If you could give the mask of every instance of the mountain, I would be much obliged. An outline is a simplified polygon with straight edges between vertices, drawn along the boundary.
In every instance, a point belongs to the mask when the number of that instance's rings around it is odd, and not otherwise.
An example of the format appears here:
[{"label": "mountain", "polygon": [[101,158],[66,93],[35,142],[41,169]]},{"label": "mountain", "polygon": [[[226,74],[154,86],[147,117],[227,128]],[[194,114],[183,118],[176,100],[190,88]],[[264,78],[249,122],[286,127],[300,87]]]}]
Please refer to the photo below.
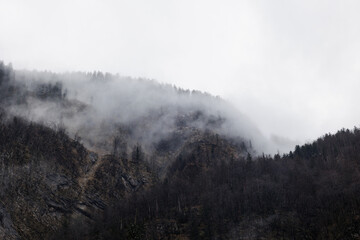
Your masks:
[{"label": "mountain", "polygon": [[[205,93],[180,89],[170,85],[160,84],[152,80],[136,79],[97,72],[91,73],[74,73],[56,74],[47,72],[23,71],[13,70],[3,64],[2,103],[3,108],[9,116],[16,116],[45,125],[53,129],[62,127],[71,138],[81,140],[85,147],[98,153],[105,154],[115,151],[121,153],[129,153],[135,145],[140,144],[147,156],[166,165],[176,154],[185,139],[192,135],[197,131],[210,131],[220,135],[228,137],[250,146],[250,140],[252,150],[262,151],[265,141],[258,130],[248,119],[229,104],[223,100]],[[164,147],[171,147],[165,151],[172,156],[157,157]],[[168,146],[163,144],[172,139],[177,139]]]},{"label": "mountain", "polygon": [[[4,227],[1,231],[4,238],[47,239],[65,224],[69,224],[73,221],[91,221],[120,199],[126,199],[135,192],[142,191],[164,180],[173,162],[181,156],[192,150],[196,143],[213,138],[211,155],[219,154],[216,145],[225,141],[231,147],[234,157],[254,152],[251,141],[235,134],[225,137],[231,125],[230,112],[225,113],[230,107],[220,99],[198,92],[192,92],[140,79],[132,79],[100,73],[84,74],[86,73],[56,74],[45,72],[14,71],[11,66],[0,64],[1,153],[2,175],[2,189],[1,205]],[[244,124],[256,129],[244,118]]]},{"label": "mountain", "polygon": [[333,135],[328,134],[311,143],[299,146],[287,154],[270,156],[261,153],[266,147],[266,142],[253,124],[224,101],[204,93],[184,90],[143,79],[135,79],[97,72],[93,73],[68,73],[62,74],[13,70],[11,66],[0,63],[0,239],[225,239],[360,239],[360,158],[360,129],[342,130]]}]

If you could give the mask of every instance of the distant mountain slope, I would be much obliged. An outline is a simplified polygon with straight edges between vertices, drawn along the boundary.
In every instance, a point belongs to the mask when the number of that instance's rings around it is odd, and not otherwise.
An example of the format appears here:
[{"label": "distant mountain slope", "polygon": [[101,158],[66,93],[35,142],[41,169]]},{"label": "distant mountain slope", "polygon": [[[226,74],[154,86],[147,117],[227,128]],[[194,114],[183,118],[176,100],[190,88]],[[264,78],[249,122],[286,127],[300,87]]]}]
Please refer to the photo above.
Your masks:
[{"label": "distant mountain slope", "polygon": [[145,154],[146,161],[150,161],[164,173],[183,146],[186,140],[198,132],[210,131],[232,141],[237,141],[237,145],[244,145],[244,154],[264,151],[266,144],[260,133],[250,121],[229,104],[221,99],[196,91],[183,90],[169,85],[160,84],[154,81],[141,79],[135,79],[97,72],[91,73],[73,73],[57,74],[45,72],[14,71],[11,67],[0,63],[1,74],[0,89],[1,95],[0,104],[9,116],[18,116],[28,120],[45,125],[53,129],[63,128],[69,136],[83,143],[85,147],[101,155],[113,153],[123,156],[129,156],[135,146],[140,145]]},{"label": "distant mountain slope", "polygon": [[180,89],[170,85],[160,84],[154,81],[141,79],[135,79],[97,72],[91,73],[75,73],[57,74],[46,72],[15,71],[3,64],[0,66],[2,74],[0,85],[2,96],[3,107],[9,115],[18,116],[52,127],[57,126],[63,126],[71,137],[79,137],[86,147],[102,153],[108,153],[112,151],[112,143],[115,137],[119,137],[121,141],[127,141],[127,152],[137,143],[141,144],[145,152],[152,154],[158,142],[169,137],[180,128],[192,128],[204,131],[209,130],[221,135],[236,138],[241,138],[247,142],[252,141],[252,145],[260,153],[265,142],[256,127],[245,117],[229,104],[221,99],[213,97],[205,93]]}]

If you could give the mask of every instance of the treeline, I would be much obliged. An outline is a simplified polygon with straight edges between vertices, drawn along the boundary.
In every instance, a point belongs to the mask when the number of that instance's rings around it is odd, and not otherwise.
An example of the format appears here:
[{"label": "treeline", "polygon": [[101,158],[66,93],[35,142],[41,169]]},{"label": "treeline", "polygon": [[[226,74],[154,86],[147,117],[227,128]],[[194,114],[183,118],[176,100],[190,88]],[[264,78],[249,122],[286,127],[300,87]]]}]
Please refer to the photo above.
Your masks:
[{"label": "treeline", "polygon": [[[62,82],[58,81],[49,81],[45,82],[35,78],[29,76],[28,81],[19,81],[16,70],[14,71],[11,64],[6,65],[0,61],[0,104],[10,105],[13,104],[26,104],[28,97],[32,96],[40,99],[41,100],[55,100],[57,101],[65,99],[67,95],[67,89],[64,89]],[[56,76],[53,76],[54,80],[56,80]],[[29,86],[25,84],[29,84]]]},{"label": "treeline", "polygon": [[196,159],[196,154],[192,153],[177,159],[166,179],[147,191],[139,192],[111,207],[91,225],[79,232],[76,225],[70,225],[60,231],[70,239],[76,230],[76,239],[174,239],[178,237],[193,239],[240,239],[249,237],[253,239],[264,238],[287,239],[357,239],[360,235],[360,130],[356,128],[352,131],[342,130],[334,135],[327,134],[313,143],[295,147],[295,151],[283,156],[265,156],[252,159],[250,155],[228,161],[212,159],[212,164],[205,165]]},{"label": "treeline", "polygon": [[[0,99],[11,98],[15,97],[18,103],[23,103],[29,94],[42,100],[58,100],[65,99],[69,91],[63,87],[63,80],[70,78],[79,79],[77,80],[87,79],[91,83],[105,83],[117,79],[117,81],[121,81],[125,84],[132,82],[136,82],[140,85],[150,88],[155,88],[173,90],[177,95],[198,96],[211,99],[212,97],[209,93],[196,90],[183,89],[170,84],[162,84],[150,79],[134,78],[121,76],[118,74],[103,73],[99,71],[89,72],[75,72],[63,74],[58,74],[46,71],[45,72],[29,71],[18,71],[14,70],[11,63],[6,65],[0,59]],[[216,99],[220,99],[217,95]]]}]

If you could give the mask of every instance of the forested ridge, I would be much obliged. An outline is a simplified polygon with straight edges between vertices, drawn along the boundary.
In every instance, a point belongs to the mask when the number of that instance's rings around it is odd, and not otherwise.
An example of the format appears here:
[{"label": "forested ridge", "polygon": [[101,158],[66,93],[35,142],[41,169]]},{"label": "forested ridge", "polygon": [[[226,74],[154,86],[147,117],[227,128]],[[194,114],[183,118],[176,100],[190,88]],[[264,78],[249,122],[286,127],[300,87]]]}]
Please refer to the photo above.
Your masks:
[{"label": "forested ridge", "polygon": [[[334,134],[327,134],[313,142],[298,146],[290,153],[270,155],[258,152],[252,139],[240,128],[235,131],[238,135],[231,135],[227,129],[234,130],[228,115],[222,116],[219,111],[223,103],[215,106],[206,105],[207,101],[214,103],[221,101],[208,95],[155,84],[144,80],[124,79],[101,73],[71,75],[70,80],[84,77],[87,88],[94,88],[98,98],[92,99],[78,88],[72,89],[62,81],[66,76],[49,73],[23,73],[13,70],[11,66],[0,63],[0,239],[185,239],[360,239],[360,128],[343,129]],[[101,93],[114,85],[107,85],[113,81],[119,81],[134,99],[116,98],[119,102],[106,100]],[[157,93],[164,93],[165,97],[175,96],[169,103],[163,98],[158,99]],[[152,105],[145,106],[145,100],[153,101]],[[103,111],[108,105],[113,106]]]},{"label": "forested ridge", "polygon": [[[353,131],[343,129],[334,135],[328,134],[312,143],[296,147],[295,151],[283,156],[265,156],[253,158],[249,155],[247,158],[231,159],[214,157],[208,165],[202,162],[205,153],[198,150],[185,157],[179,157],[170,169],[167,177],[147,191],[139,192],[107,209],[104,214],[76,237],[82,239],[174,239],[178,238],[201,239],[358,239],[360,231],[360,154],[360,130],[356,127]],[[76,225],[63,230],[70,238],[72,232],[78,229]]]}]

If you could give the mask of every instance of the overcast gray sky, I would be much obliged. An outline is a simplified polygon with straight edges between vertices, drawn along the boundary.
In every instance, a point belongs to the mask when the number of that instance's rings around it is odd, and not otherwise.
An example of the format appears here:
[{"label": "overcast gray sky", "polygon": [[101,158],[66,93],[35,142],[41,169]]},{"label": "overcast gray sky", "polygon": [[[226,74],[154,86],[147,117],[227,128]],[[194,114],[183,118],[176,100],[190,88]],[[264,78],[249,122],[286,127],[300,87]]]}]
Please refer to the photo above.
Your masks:
[{"label": "overcast gray sky", "polygon": [[297,0],[253,0],[249,1],[227,0],[212,1],[208,0],[131,0],[127,1],[111,0],[64,0],[60,1],[40,0],[0,0],[0,60],[13,63],[14,68],[49,70],[58,72],[75,70],[88,71],[98,70],[138,77],[147,77],[163,82],[172,83],[184,88],[198,89],[227,99],[252,120],[267,137],[274,135],[300,142],[312,140],[328,132],[334,132],[343,127],[359,126],[360,112],[358,105],[360,101],[360,0]]}]

